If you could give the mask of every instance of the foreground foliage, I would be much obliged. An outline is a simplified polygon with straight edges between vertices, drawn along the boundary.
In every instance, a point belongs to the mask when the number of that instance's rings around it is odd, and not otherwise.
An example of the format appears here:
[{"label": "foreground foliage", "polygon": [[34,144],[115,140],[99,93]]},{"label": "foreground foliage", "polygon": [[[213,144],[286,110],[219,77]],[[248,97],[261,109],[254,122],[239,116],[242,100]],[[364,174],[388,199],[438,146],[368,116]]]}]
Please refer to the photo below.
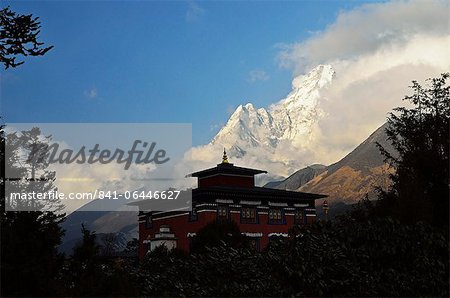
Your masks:
[{"label": "foreground foliage", "polygon": [[448,246],[445,237],[426,224],[403,225],[399,221],[389,218],[379,218],[374,220],[358,221],[350,214],[335,222],[318,223],[311,226],[297,229],[296,236],[289,240],[272,243],[266,251],[258,253],[245,249],[236,249],[224,244],[209,248],[205,253],[186,256],[175,251],[169,252],[161,249],[150,254],[138,271],[141,294],[145,296],[448,296]]},{"label": "foreground foliage", "polygon": [[388,152],[380,146],[385,157],[395,170],[391,176],[392,184],[389,190],[381,193],[380,210],[384,209],[384,213],[395,217],[406,223],[412,223],[420,220],[428,222],[448,232],[449,222],[449,166],[450,86],[447,82],[450,74],[441,74],[441,77],[428,80],[428,85],[424,86],[414,81],[412,86],[413,94],[404,99],[411,104],[411,108],[401,107],[397,108],[389,115],[386,133],[398,156],[393,156],[392,152]]}]

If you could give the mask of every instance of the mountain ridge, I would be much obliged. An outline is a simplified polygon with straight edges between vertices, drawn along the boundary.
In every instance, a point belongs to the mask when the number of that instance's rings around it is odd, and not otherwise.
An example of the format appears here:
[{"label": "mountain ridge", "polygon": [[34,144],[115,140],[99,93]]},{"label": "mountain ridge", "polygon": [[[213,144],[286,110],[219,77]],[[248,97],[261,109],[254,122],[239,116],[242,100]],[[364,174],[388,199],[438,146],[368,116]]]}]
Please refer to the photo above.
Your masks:
[{"label": "mountain ridge", "polygon": [[385,162],[383,157],[377,146],[379,144],[388,151],[395,155],[395,151],[389,141],[385,132],[387,125],[386,122],[374,132],[364,141],[353,150],[340,160],[324,168],[315,175],[306,175],[308,167],[301,169],[279,183],[274,182],[265,185],[268,187],[298,191],[319,193],[328,195],[327,201],[332,204],[339,202],[349,204],[353,204],[364,198],[367,194],[370,200],[376,197],[375,187],[387,188],[389,185],[389,174],[393,171]]}]

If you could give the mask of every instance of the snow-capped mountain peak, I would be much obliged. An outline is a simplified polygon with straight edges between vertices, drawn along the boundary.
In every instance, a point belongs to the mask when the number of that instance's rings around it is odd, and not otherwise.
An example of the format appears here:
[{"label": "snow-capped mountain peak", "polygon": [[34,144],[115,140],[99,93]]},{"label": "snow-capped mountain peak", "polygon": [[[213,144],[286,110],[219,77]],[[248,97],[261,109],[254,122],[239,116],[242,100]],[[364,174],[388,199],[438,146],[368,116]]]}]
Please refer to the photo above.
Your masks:
[{"label": "snow-capped mountain peak", "polygon": [[229,157],[245,157],[257,160],[263,158],[281,162],[285,165],[292,162],[293,156],[286,156],[286,151],[284,147],[296,150],[300,150],[306,147],[312,136],[313,127],[324,114],[318,104],[321,98],[320,94],[322,89],[327,87],[332,81],[335,73],[331,65],[319,65],[306,74],[295,77],[292,82],[292,91],[283,99],[267,108],[257,108],[251,103],[238,106],[225,125],[211,141],[210,146],[218,145],[229,148]]},{"label": "snow-capped mountain peak", "polygon": [[292,89],[296,89],[308,87],[309,88],[321,88],[330,83],[335,75],[335,72],[331,66],[332,65],[320,65],[312,69],[307,75],[300,75],[294,78],[292,82]]}]

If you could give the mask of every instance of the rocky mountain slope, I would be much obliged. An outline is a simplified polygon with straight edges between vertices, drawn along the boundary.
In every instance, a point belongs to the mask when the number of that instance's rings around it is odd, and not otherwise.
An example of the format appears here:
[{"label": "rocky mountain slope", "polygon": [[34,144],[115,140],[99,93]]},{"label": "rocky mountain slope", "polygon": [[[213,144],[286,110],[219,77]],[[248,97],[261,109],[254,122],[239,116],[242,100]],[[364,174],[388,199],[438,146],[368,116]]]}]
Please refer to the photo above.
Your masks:
[{"label": "rocky mountain slope", "polygon": [[284,180],[266,185],[268,187],[326,194],[329,195],[328,202],[332,204],[338,202],[342,202],[348,204],[356,203],[367,195],[371,198],[375,197],[374,188],[377,186],[385,188],[389,185],[389,174],[391,170],[385,162],[376,145],[377,142],[390,152],[395,152],[388,141],[385,132],[386,124],[385,124],[372,133],[367,139],[351,152],[339,161],[326,167],[319,167],[318,171],[310,167],[305,168],[298,171]]},{"label": "rocky mountain slope", "polygon": [[267,183],[265,187],[280,189],[289,190],[297,190],[310,181],[327,170],[326,166],[318,164],[308,166],[302,169],[297,171],[286,179],[279,181],[275,181]]},{"label": "rocky mountain slope", "polygon": [[[102,236],[111,233],[115,235],[115,247],[117,251],[122,251],[126,246],[127,242],[138,237],[138,212],[130,211],[85,211],[88,210],[96,210],[92,205],[97,204],[97,199],[69,214],[61,225],[65,232],[62,243],[59,248],[60,251],[70,255],[73,251],[73,247],[82,240],[81,225],[83,224],[89,230],[95,232],[97,235],[97,242],[102,246]],[[86,206],[90,204],[92,206]]]}]

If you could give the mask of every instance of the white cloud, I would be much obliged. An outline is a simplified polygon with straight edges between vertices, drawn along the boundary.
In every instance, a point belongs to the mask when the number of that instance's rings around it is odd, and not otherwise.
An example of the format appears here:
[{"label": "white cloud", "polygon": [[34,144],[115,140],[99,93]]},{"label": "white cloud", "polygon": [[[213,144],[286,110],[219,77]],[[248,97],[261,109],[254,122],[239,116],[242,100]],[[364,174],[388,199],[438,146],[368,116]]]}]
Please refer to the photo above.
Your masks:
[{"label": "white cloud", "polygon": [[256,69],[251,71],[250,70],[248,77],[248,81],[254,83],[252,82],[262,81],[266,81],[270,78],[268,74],[263,70]]},{"label": "white cloud", "polygon": [[84,94],[84,95],[90,99],[93,99],[97,97],[98,95],[97,89],[94,87],[90,89],[85,91]]},{"label": "white cloud", "polygon": [[281,67],[291,68],[295,75],[303,73],[317,64],[331,64],[336,71],[336,77],[332,84],[322,95],[320,106],[326,116],[319,121],[313,132],[311,147],[315,152],[312,162],[331,163],[341,158],[356,146],[385,121],[388,113],[395,107],[407,104],[401,100],[411,92],[408,87],[413,79],[423,83],[426,78],[439,76],[442,72],[450,71],[450,55],[449,2],[435,1],[396,1],[387,3],[367,4],[353,10],[341,12],[336,21],[324,30],[301,42],[290,45],[284,45],[278,56]]},{"label": "white cloud", "polygon": [[284,45],[284,49],[279,54],[280,64],[284,67],[294,68],[296,73],[301,73],[306,69],[321,63],[329,63],[336,60],[353,60],[361,56],[406,43],[416,35],[429,36],[439,36],[448,35],[449,29],[449,2],[439,1],[394,1],[389,3],[366,4],[352,10],[341,12],[334,23],[330,25],[323,31],[315,33],[312,37],[304,41],[289,45]]},{"label": "white cloud", "polygon": [[[321,91],[319,106],[324,115],[313,127],[307,146],[293,149],[292,144],[280,144],[274,153],[245,147],[247,155],[235,163],[244,166],[251,166],[268,170],[270,174],[287,175],[286,170],[293,164],[293,168],[317,163],[328,164],[335,162],[351,151],[386,121],[387,114],[395,107],[407,104],[401,100],[412,91],[408,87],[413,79],[423,83],[426,78],[439,76],[443,72],[450,71],[450,50],[449,2],[437,1],[396,1],[364,5],[349,11],[342,11],[334,22],[322,31],[316,32],[309,38],[294,44],[276,44],[280,51],[277,58],[281,67],[292,69],[294,77],[305,73],[318,64],[331,64],[337,73],[333,82],[327,89]],[[221,146],[201,146],[193,149],[192,155],[195,170],[211,166],[220,161]],[[289,160],[276,162],[274,157],[293,157]]]},{"label": "white cloud", "polygon": [[193,1],[189,1],[188,4],[188,8],[186,13],[185,18],[187,22],[193,22],[197,21],[205,14],[206,10]]}]

